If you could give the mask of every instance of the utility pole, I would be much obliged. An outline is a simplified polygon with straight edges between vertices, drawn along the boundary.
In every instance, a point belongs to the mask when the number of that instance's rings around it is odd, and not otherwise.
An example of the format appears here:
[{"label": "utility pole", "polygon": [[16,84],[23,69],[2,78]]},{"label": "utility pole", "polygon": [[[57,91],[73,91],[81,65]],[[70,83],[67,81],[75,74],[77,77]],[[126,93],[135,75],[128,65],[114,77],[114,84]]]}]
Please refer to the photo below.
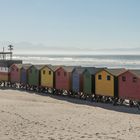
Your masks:
[{"label": "utility pole", "polygon": [[5,58],[4,53],[4,46],[3,48],[3,57],[2,55],[4,61]]},{"label": "utility pole", "polygon": [[8,48],[9,51],[10,49],[10,60],[12,60],[12,51],[14,46],[13,45],[9,45]]}]

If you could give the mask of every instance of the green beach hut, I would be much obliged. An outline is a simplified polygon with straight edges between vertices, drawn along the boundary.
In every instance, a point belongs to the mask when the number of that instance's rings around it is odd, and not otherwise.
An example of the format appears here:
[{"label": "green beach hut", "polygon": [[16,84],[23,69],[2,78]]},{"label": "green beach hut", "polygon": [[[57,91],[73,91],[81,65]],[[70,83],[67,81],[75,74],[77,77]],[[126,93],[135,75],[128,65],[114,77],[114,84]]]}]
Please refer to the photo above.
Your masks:
[{"label": "green beach hut", "polygon": [[102,69],[104,68],[87,67],[89,68],[86,68],[84,72],[83,73],[83,92],[86,94],[90,95],[95,94],[95,74]]},{"label": "green beach hut", "polygon": [[40,70],[45,66],[43,65],[32,65],[28,70],[28,84],[31,86],[40,86],[40,78],[41,74]]}]

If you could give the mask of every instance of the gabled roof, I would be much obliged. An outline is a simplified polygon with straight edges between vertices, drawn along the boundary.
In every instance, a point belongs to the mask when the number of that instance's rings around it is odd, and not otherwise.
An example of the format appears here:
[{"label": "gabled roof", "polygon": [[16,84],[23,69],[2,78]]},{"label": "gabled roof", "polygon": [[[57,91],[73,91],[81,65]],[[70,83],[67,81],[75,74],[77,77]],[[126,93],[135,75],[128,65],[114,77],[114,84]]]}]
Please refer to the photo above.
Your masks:
[{"label": "gabled roof", "polygon": [[33,66],[38,70],[40,70],[46,65],[31,65]]},{"label": "gabled roof", "polygon": [[114,69],[116,68],[112,69],[107,69],[109,68],[105,69],[105,71],[106,71],[112,75],[114,76],[118,76],[123,73],[126,72],[126,69],[122,68],[118,68]]},{"label": "gabled roof", "polygon": [[73,69],[73,73],[75,70],[78,74],[82,74],[85,70],[85,67],[77,67],[77,69],[76,67],[74,71]]},{"label": "gabled roof", "polygon": [[50,70],[54,72],[59,68],[61,67],[59,66],[52,65],[50,64],[46,64],[48,65],[44,65],[41,69],[41,70],[45,68],[46,67],[50,69]]},{"label": "gabled roof", "polygon": [[132,73],[138,77],[140,77],[140,69],[129,69],[128,71],[132,72]]},{"label": "gabled roof", "polygon": [[20,67],[21,69],[23,64],[13,64],[9,67],[17,66],[16,67],[20,69]]},{"label": "gabled roof", "polygon": [[105,68],[101,68],[91,67],[87,67],[85,71],[90,71],[88,72],[92,75],[95,75],[96,73],[104,69]]},{"label": "gabled roof", "polygon": [[32,65],[33,64],[22,64],[22,68],[26,69],[26,70],[30,68]]},{"label": "gabled roof", "polygon": [[59,67],[59,66],[50,65],[48,66],[54,73]]},{"label": "gabled roof", "polygon": [[77,67],[73,66],[62,66],[63,69],[67,72],[71,72]]}]

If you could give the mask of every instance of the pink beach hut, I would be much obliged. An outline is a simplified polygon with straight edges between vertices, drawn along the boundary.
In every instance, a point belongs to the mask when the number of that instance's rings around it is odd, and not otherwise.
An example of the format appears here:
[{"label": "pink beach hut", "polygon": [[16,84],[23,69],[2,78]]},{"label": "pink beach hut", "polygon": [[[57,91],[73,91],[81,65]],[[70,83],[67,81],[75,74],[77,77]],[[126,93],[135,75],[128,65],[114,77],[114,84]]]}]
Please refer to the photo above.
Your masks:
[{"label": "pink beach hut", "polygon": [[118,76],[120,77],[118,77],[119,83],[119,97],[122,99],[136,100],[140,100],[140,70],[129,70],[125,72]]},{"label": "pink beach hut", "polygon": [[10,82],[13,83],[20,83],[20,70],[22,66],[22,64],[13,64],[12,66],[11,64],[10,71]]}]

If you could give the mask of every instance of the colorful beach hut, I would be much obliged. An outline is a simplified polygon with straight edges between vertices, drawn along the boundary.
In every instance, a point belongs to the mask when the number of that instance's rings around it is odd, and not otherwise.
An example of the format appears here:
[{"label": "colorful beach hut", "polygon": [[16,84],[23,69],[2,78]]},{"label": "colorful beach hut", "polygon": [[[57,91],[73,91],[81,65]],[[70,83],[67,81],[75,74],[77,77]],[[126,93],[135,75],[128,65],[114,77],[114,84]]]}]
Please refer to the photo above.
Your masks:
[{"label": "colorful beach hut", "polygon": [[74,69],[72,73],[72,91],[77,92],[83,92],[83,73],[85,69],[84,67],[78,67]]},{"label": "colorful beach hut", "polygon": [[140,70],[127,70],[127,71],[119,75],[118,79],[119,81],[119,97],[123,99],[138,100],[140,100]]},{"label": "colorful beach hut", "polygon": [[59,67],[55,72],[55,87],[56,89],[60,89],[61,91],[61,89],[69,91],[72,89],[72,82],[71,84],[72,80],[72,71],[73,71],[75,67],[71,66],[61,66],[63,67]]},{"label": "colorful beach hut", "polygon": [[22,64],[14,64],[10,66],[10,82],[13,83],[20,83],[20,69],[22,68]]},{"label": "colorful beach hut", "polygon": [[28,69],[33,65],[29,64],[23,64],[20,70],[20,80],[21,84],[28,84]]},{"label": "colorful beach hut", "polygon": [[118,76],[125,71],[127,70],[124,69],[104,69],[96,73],[95,80],[95,91],[96,95],[110,97],[118,97]]},{"label": "colorful beach hut", "polygon": [[9,80],[9,69],[7,65],[0,65],[0,82],[8,82]]},{"label": "colorful beach hut", "polygon": [[95,74],[103,68],[88,67],[90,68],[86,68],[83,74],[83,92],[87,94],[94,94],[95,92]]},{"label": "colorful beach hut", "polygon": [[41,86],[44,87],[53,88],[55,85],[55,72],[58,67],[59,66],[45,65],[41,70]]},{"label": "colorful beach hut", "polygon": [[28,70],[28,84],[31,86],[40,86],[40,77],[41,73],[40,75],[41,71],[40,73],[41,69],[45,66],[43,65],[32,65]]}]

